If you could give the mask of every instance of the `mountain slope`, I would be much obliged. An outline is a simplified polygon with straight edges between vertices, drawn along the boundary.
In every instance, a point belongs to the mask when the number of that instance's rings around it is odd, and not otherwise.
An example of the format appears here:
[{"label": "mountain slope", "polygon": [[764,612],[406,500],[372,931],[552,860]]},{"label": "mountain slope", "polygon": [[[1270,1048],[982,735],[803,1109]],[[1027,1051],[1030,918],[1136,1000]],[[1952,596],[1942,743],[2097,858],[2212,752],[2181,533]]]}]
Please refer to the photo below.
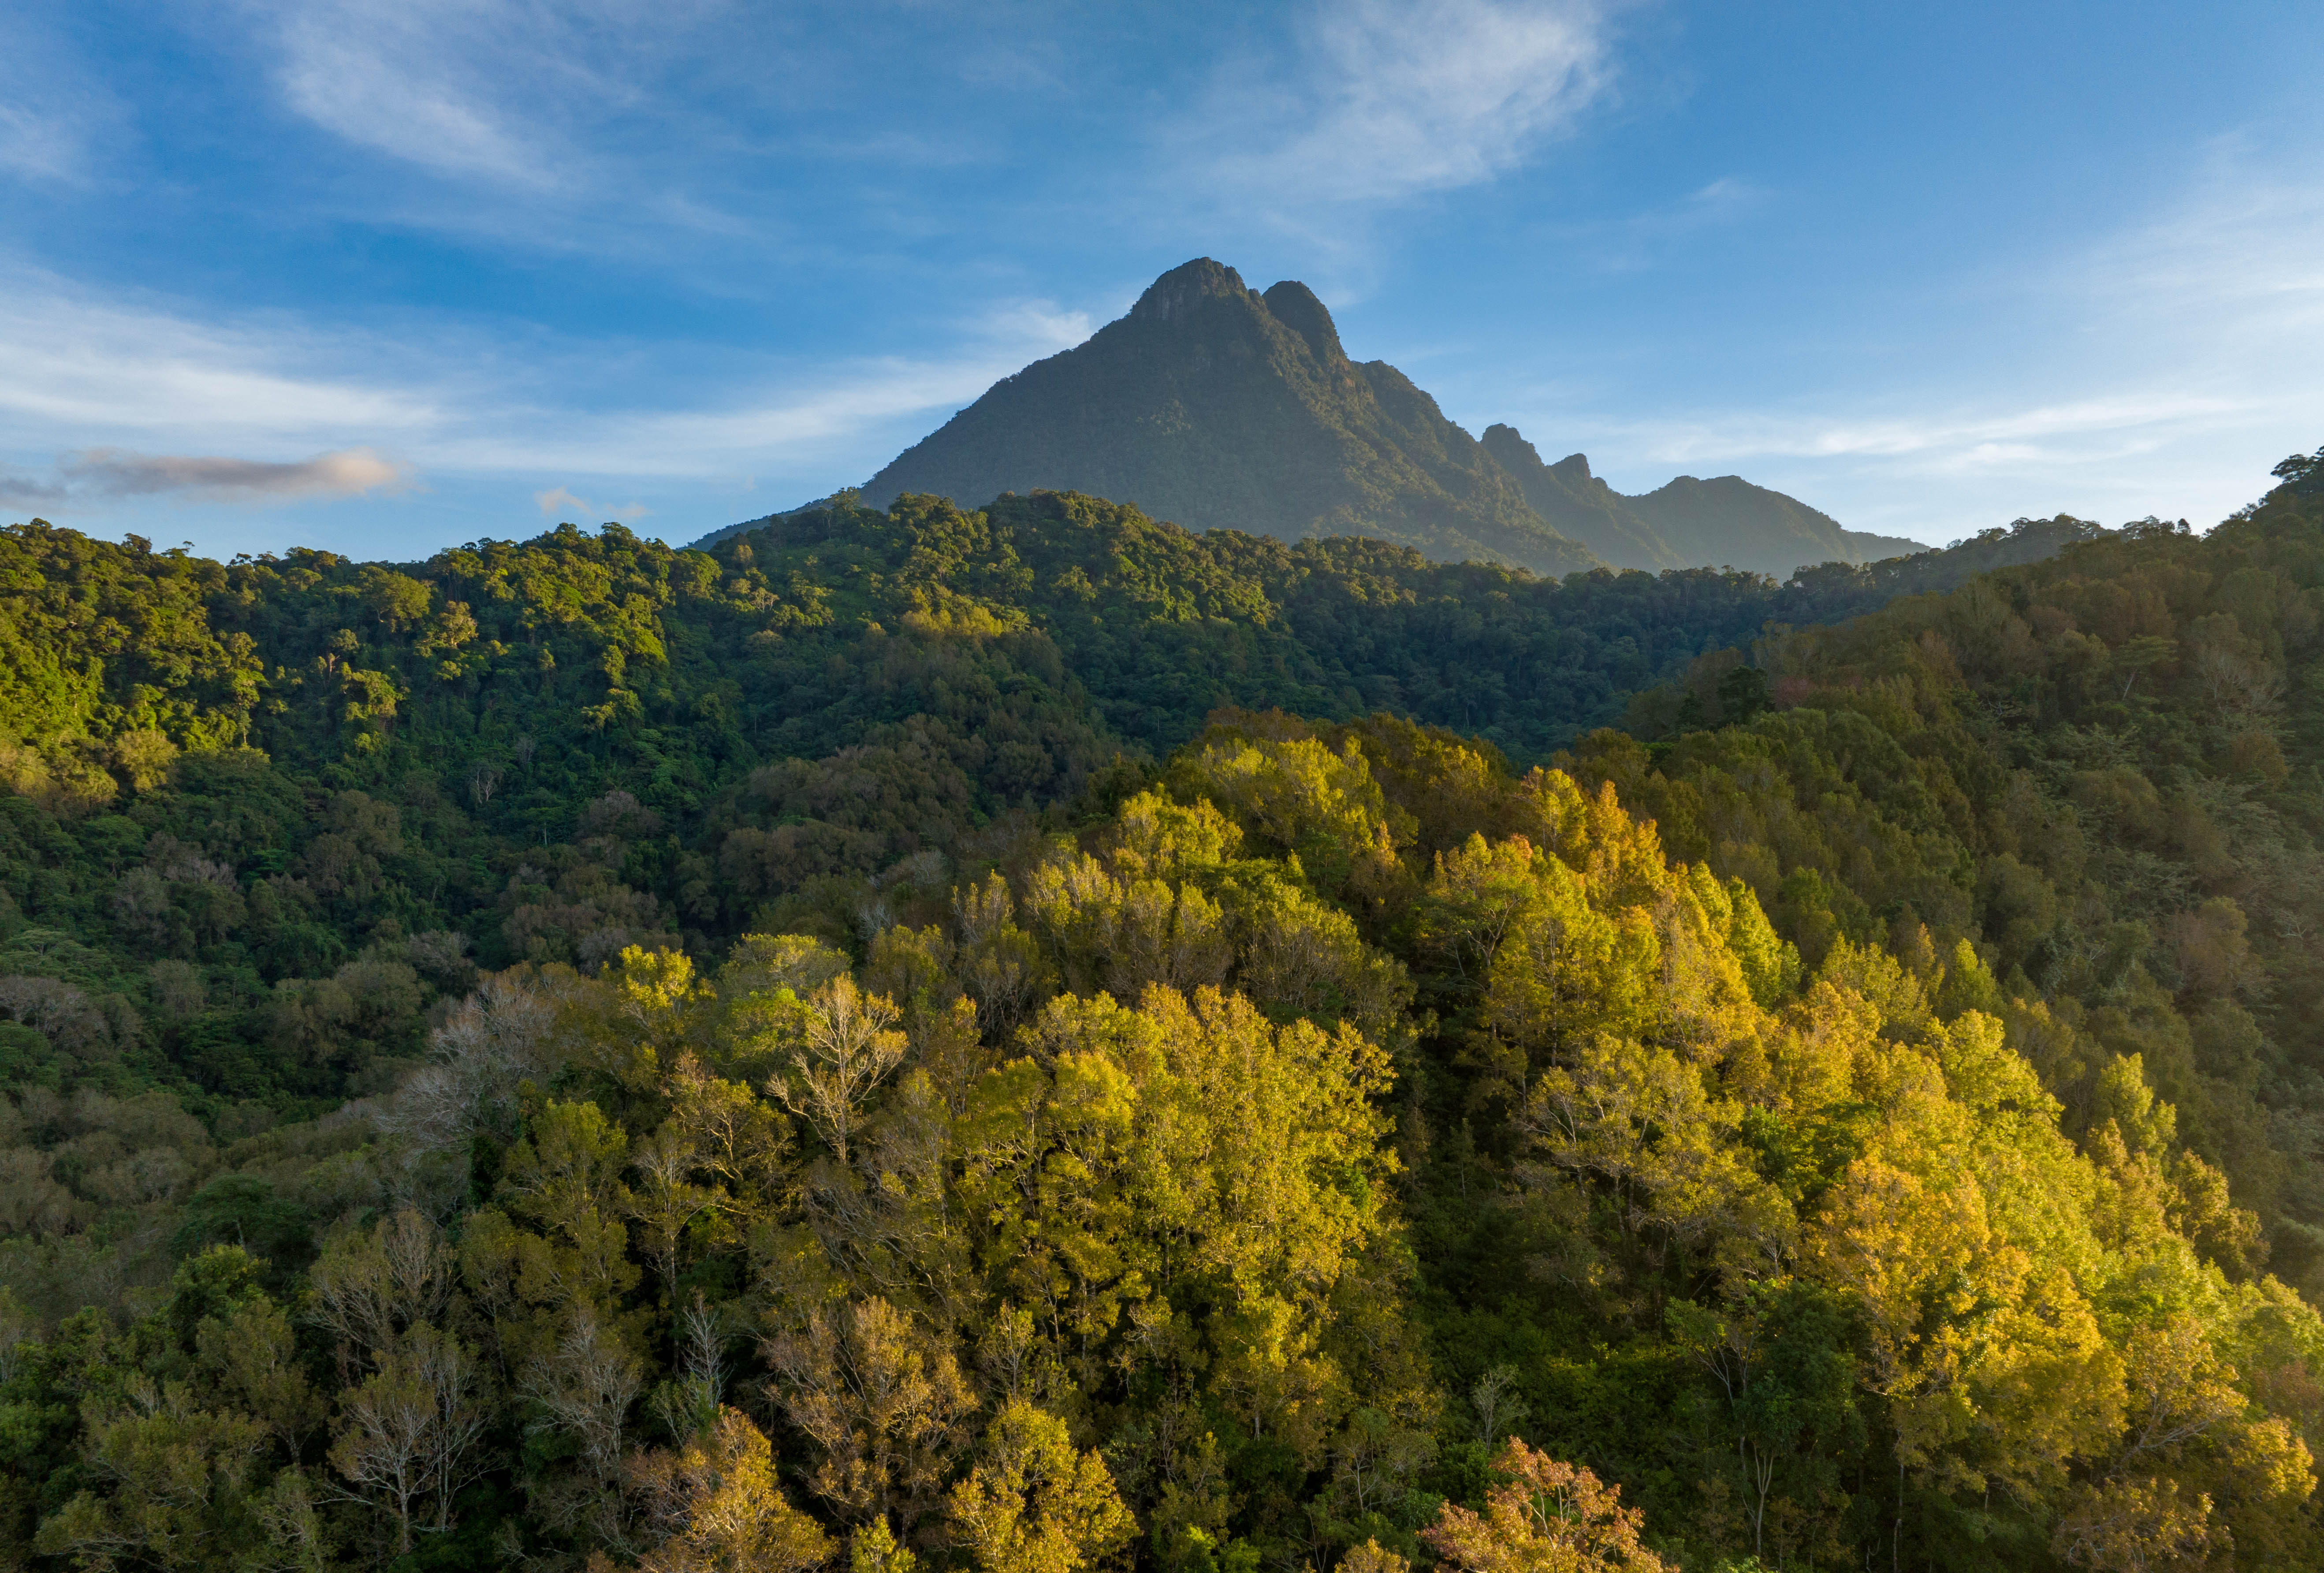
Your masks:
[{"label": "mountain slope", "polygon": [[1355,364],[1345,356],[1327,310],[1305,285],[1285,281],[1260,296],[1231,269],[1203,258],[1162,275],[1127,315],[1082,345],[1011,375],[880,472],[862,491],[865,502],[881,508],[907,491],[941,495],[972,506],[1006,492],[1077,491],[1136,504],[1150,514],[1199,529],[1230,527],[1294,541],[1317,535],[1363,534],[1411,546],[1434,559],[1496,560],[1554,576],[1595,565],[1588,551],[1543,523],[1517,483],[1425,393],[1385,362]]}]

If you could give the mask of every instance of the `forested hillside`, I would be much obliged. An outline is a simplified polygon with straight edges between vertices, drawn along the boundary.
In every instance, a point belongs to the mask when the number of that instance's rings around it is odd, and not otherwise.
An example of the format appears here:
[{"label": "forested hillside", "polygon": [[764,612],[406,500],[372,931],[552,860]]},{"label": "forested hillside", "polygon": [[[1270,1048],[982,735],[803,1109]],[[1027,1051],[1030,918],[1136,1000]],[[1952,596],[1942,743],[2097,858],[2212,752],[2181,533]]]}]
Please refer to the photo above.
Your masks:
[{"label": "forested hillside", "polygon": [[1770,579],[1704,571],[1538,578],[1364,541],[1195,535],[1073,495],[807,509],[699,552],[569,528],[392,568],[309,553],[220,564],[32,524],[1,532],[0,1060],[0,1542],[14,1562],[61,1568],[1240,1568],[2280,1567],[2320,1556],[2310,1448],[2324,1425],[2319,991],[2324,455],[2213,532],[2027,523],[1923,558]]}]

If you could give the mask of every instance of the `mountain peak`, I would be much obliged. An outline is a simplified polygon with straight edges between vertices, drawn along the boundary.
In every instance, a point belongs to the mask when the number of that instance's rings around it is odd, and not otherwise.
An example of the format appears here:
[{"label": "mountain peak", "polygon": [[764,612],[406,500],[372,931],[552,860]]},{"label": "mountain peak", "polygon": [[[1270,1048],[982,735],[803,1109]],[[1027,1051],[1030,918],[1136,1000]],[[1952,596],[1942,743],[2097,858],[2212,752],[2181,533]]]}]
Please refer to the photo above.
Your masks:
[{"label": "mountain peak", "polygon": [[1515,476],[1543,465],[1534,445],[1511,425],[1497,422],[1487,427],[1480,438],[1480,444]]},{"label": "mountain peak", "polygon": [[1584,486],[1594,479],[1585,455],[1574,453],[1552,465],[1545,465],[1535,446],[1515,428],[1503,422],[1488,426],[1480,441],[1514,474],[1536,467],[1545,467],[1563,484],[1570,487]]},{"label": "mountain peak", "polygon": [[1234,269],[1206,257],[1194,259],[1162,274],[1141,296],[1130,311],[1130,318],[1168,320],[1185,319],[1206,300],[1245,298],[1250,293]]},{"label": "mountain peak", "polygon": [[1474,439],[1396,367],[1347,356],[1330,310],[1305,282],[1283,279],[1260,294],[1219,260],[1198,256],[1161,274],[1128,313],[1080,345],[1008,376],[875,475],[860,494],[869,506],[885,507],[904,492],[939,494],[973,507],[1004,493],[1073,490],[1128,504],[1194,530],[1229,528],[1289,540],[1355,533],[1397,541],[1440,560],[1488,560],[1554,576],[1601,563],[1648,570],[1723,562],[1784,574],[1798,564],[1860,556],[1873,544],[1795,501],[1737,481],[1679,481],[1643,499],[1615,494],[1577,453],[1551,466],[1514,427],[1497,423]]},{"label": "mountain peak", "polygon": [[1304,282],[1287,280],[1277,282],[1265,291],[1262,299],[1275,319],[1305,339],[1319,361],[1328,365],[1346,358],[1331,314],[1322,301]]},{"label": "mountain peak", "polygon": [[1283,280],[1262,297],[1216,259],[1196,258],[1162,274],[1129,312],[1078,346],[1010,376],[872,477],[862,496],[877,508],[906,492],[934,493],[973,507],[1005,492],[1077,491],[1127,504],[1192,529],[1231,528],[1287,540],[1359,533],[1402,543],[1443,560],[1485,560],[1554,576],[1595,566],[1597,559],[1534,514],[1516,484],[1423,392],[1383,363],[1355,365],[1345,355],[1328,309],[1305,283]]}]

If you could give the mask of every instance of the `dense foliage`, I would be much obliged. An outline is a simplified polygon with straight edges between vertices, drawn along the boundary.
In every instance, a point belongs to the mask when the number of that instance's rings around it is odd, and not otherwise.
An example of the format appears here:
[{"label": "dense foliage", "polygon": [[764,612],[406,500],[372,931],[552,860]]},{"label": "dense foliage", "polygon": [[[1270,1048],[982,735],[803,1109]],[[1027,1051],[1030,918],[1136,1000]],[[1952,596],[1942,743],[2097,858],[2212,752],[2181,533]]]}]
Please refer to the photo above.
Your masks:
[{"label": "dense foliage", "polygon": [[2211,535],[2025,524],[1917,561],[1802,575],[1527,575],[1431,564],[1384,543],[1194,536],[1082,496],[815,508],[699,552],[570,528],[395,568],[307,553],[220,565],[32,524],[0,533],[0,1544],[12,1562],[92,1568],[639,1566],[654,1568],[1562,1568],[2285,1566],[2312,1559],[2324,1328],[2310,1307],[2313,823],[2324,792],[2311,711],[2324,521],[2300,477]]},{"label": "dense foliage", "polygon": [[2012,1016],[2012,1043],[2040,1069],[2078,1137],[2122,1113],[2125,1090],[2144,1078],[2174,1108],[2177,1137],[2228,1176],[2236,1198],[2267,1225],[2244,1249],[2314,1297],[2324,1290],[2324,539],[2317,501],[2289,486],[2204,536],[2151,523],[1831,628],[1778,634],[1760,643],[1756,668],[1732,652],[1699,658],[1689,680],[1634,701],[1631,731],[1655,743],[1601,732],[1581,746],[1579,769],[1655,818],[1673,852],[1750,881],[1812,962],[1840,936],[1941,959],[1967,938],[2026,1011]]}]

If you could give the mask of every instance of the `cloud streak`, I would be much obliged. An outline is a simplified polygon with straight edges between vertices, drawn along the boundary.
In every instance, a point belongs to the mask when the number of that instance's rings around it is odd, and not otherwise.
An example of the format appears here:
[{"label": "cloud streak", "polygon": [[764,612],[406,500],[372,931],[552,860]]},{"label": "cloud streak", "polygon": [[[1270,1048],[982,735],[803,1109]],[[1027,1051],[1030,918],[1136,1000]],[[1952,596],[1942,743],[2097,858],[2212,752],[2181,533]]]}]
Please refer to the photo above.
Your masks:
[{"label": "cloud streak", "polygon": [[86,506],[126,499],[167,498],[188,503],[261,504],[402,493],[417,484],[411,466],[361,447],[322,453],[300,461],[268,461],[218,456],[144,454],[110,447],[67,453],[49,477],[16,470],[0,470],[0,505],[72,512]]},{"label": "cloud streak", "polygon": [[1290,206],[1388,202],[1487,181],[1514,168],[1602,94],[1609,79],[1608,7],[1590,0],[1333,0],[1310,14],[1295,64],[1265,75],[1233,69],[1222,79],[1187,135],[1218,144],[1210,163],[1214,180],[1231,190]]},{"label": "cloud streak", "polygon": [[1643,456],[1682,466],[1762,457],[1919,458],[1941,467],[1967,467],[2043,454],[2045,441],[2095,439],[2109,449],[2137,440],[2129,434],[2166,427],[2181,431],[2190,423],[2221,423],[2250,408],[2245,401],[2160,391],[2146,395],[2119,395],[2014,410],[1875,419],[1814,413],[1784,416],[1717,414],[1697,419],[1598,424],[1595,432],[1617,437]]}]

